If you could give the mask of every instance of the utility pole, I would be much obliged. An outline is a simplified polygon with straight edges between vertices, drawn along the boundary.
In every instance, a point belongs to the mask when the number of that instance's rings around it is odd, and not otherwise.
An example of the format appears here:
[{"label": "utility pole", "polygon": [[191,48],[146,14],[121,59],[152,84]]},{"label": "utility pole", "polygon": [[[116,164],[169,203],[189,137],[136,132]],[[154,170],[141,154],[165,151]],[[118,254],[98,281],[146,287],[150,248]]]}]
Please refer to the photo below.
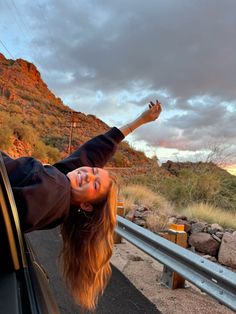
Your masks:
[{"label": "utility pole", "polygon": [[73,129],[77,127],[77,125],[80,121],[79,114],[80,116],[81,112],[72,111],[68,111],[65,113],[69,114],[69,124],[70,130],[69,137],[68,150],[68,154],[71,154],[72,146],[73,133]]}]

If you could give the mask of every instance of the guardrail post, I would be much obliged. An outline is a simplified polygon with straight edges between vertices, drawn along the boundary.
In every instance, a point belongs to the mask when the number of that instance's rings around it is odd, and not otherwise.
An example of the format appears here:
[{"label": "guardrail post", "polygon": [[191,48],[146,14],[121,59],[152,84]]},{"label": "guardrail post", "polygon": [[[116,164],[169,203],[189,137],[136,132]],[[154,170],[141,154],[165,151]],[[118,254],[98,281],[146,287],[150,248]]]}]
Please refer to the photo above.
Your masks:
[{"label": "guardrail post", "polygon": [[[184,225],[180,225],[172,224],[169,228],[167,232],[168,233],[160,233],[160,235],[168,240],[177,244],[181,246],[182,247],[187,248],[187,234],[184,230]],[[185,287],[185,279],[177,273],[172,270],[165,265],[163,267],[162,282],[163,284],[172,289],[183,288]]]},{"label": "guardrail post", "polygon": [[[124,206],[124,201],[120,199],[117,202],[117,215],[124,217],[125,213]],[[113,240],[115,244],[117,244],[121,243],[121,241],[122,237],[115,232],[114,231]]]}]

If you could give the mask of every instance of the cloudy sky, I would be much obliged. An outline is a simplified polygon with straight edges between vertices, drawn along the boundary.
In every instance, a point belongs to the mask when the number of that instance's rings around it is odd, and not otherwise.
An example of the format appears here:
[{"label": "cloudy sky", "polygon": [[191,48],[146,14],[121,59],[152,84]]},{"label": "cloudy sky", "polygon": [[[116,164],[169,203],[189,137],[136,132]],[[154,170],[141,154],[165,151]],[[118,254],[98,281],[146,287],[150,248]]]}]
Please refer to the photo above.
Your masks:
[{"label": "cloudy sky", "polygon": [[68,105],[78,111],[94,114],[109,124],[119,126],[131,120],[146,107],[149,101],[157,99],[163,103],[163,113],[159,121],[144,126],[128,137],[134,147],[141,149],[151,156],[156,154],[160,160],[192,160],[205,159],[211,148],[220,149],[218,155],[222,161],[227,153],[227,162],[236,165],[236,17],[236,0],[121,0],[117,1],[111,0],[0,0],[0,51],[8,58],[22,58],[34,63],[41,73],[42,77],[52,91]]}]

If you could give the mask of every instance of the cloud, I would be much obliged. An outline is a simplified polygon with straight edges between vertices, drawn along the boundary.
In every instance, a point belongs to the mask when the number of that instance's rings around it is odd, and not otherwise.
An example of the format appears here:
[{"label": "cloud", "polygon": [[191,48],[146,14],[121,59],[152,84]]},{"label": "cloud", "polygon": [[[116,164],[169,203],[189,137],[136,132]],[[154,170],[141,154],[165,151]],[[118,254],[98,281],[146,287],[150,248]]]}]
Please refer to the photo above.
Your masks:
[{"label": "cloud", "polygon": [[236,6],[235,2],[227,0],[225,4],[220,1],[200,1],[196,2],[182,1],[153,1],[145,2],[137,0],[126,2],[91,1],[71,2],[67,4],[63,1],[52,1],[46,6],[45,20],[39,20],[39,10],[32,9],[31,16],[34,20],[34,30],[37,37],[36,45],[41,49],[52,52],[43,59],[40,55],[39,63],[43,66],[63,71],[63,64],[66,69],[74,72],[75,81],[88,83],[79,70],[83,67],[95,75],[88,80],[91,88],[104,90],[128,88],[132,82],[140,79],[150,84],[153,89],[168,88],[177,97],[186,99],[194,95],[208,94],[213,95],[221,95],[228,98],[236,98],[236,92],[234,86],[235,75],[234,60],[234,53],[236,46],[234,31],[236,27],[236,21],[234,17]]},{"label": "cloud", "polygon": [[125,121],[129,121],[143,109],[143,105],[157,98],[162,101],[164,109],[160,123],[148,125],[137,131],[136,139],[145,140],[148,145],[180,150],[184,152],[204,149],[209,142],[220,139],[235,148],[236,136],[235,132],[236,118],[236,69],[235,60],[236,42],[235,37],[236,21],[235,17],[236,5],[235,0],[200,0],[196,1],[180,0],[149,0],[145,2],[140,0],[121,1],[96,0],[71,1],[57,0],[39,0],[33,4],[26,0],[19,1],[22,5],[18,7],[30,29],[29,36],[32,40],[28,47],[34,62],[39,68],[50,89],[67,104],[79,111],[95,114],[109,124],[122,125]]}]

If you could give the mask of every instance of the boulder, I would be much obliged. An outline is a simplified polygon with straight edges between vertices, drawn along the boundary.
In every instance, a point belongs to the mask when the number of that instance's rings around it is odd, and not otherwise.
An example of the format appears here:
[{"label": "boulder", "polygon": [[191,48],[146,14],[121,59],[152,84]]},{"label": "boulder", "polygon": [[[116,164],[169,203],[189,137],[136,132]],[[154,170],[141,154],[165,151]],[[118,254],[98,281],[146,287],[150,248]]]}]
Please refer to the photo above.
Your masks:
[{"label": "boulder", "polygon": [[168,225],[175,224],[176,224],[177,220],[177,218],[173,216],[172,216],[168,218]]},{"label": "boulder", "polygon": [[201,233],[193,233],[189,238],[189,244],[195,248],[197,252],[198,251],[212,256],[216,256],[219,248],[220,247],[220,243],[214,239],[213,238],[210,234],[199,232]]},{"label": "boulder", "polygon": [[178,219],[187,221],[187,216],[183,215],[178,215],[177,218]]},{"label": "boulder", "polygon": [[136,218],[134,219],[134,223],[142,227],[146,227],[146,221],[144,219]]},{"label": "boulder", "polygon": [[125,218],[131,221],[134,221],[135,217],[135,214],[136,210],[134,209],[129,210],[128,212],[125,216]]},{"label": "boulder", "polygon": [[203,231],[207,226],[207,223],[202,222],[198,222],[193,224],[192,223],[191,229],[191,233],[199,233]]},{"label": "boulder", "polygon": [[196,218],[191,218],[189,221],[191,224],[198,223],[200,221]]},{"label": "boulder", "polygon": [[203,257],[213,262],[217,262],[217,261],[216,257],[209,255],[203,255]]},{"label": "boulder", "polygon": [[208,228],[208,232],[211,234],[216,234],[216,232],[223,232],[223,229],[219,224],[215,223],[213,224],[211,224]]},{"label": "boulder", "polygon": [[218,238],[222,239],[222,238],[224,234],[224,232],[216,232],[216,234],[215,234]]},{"label": "boulder", "polygon": [[226,232],[223,237],[222,240],[219,252],[218,259],[219,263],[236,269],[236,232],[230,233]]}]

